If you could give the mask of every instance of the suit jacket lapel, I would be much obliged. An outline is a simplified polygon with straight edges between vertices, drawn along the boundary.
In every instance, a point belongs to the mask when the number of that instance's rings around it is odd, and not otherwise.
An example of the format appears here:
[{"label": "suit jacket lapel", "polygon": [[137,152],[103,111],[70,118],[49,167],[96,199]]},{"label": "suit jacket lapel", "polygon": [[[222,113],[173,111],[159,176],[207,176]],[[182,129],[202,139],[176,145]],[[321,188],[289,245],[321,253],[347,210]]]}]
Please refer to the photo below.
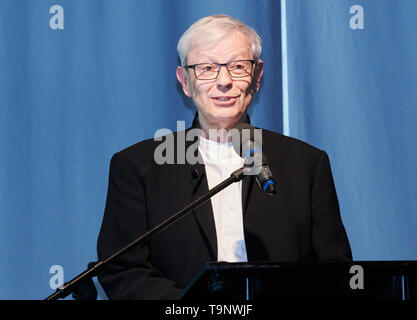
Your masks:
[{"label": "suit jacket lapel", "polygon": [[[211,200],[209,200],[199,207],[200,208],[195,209],[193,214],[195,218],[211,257],[210,257],[212,261],[217,261],[217,240],[215,224]],[[208,183],[204,165],[200,154],[198,152],[198,163],[193,165],[189,165],[190,169],[191,183],[191,192],[190,203],[208,192]],[[186,141],[186,150],[194,143],[198,143],[198,141]]]}]

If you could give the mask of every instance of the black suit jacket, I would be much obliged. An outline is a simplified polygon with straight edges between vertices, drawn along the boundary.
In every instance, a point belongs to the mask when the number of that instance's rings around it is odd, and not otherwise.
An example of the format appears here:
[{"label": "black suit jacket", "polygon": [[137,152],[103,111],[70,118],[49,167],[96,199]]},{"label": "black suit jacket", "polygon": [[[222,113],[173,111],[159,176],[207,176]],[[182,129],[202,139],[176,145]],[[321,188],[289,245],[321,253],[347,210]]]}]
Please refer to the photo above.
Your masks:
[{"label": "black suit jacket", "polygon": [[[340,216],[338,202],[328,157],[326,153],[301,141],[263,129],[263,150],[269,160],[269,165],[277,183],[278,192],[273,198],[261,191],[253,177],[248,176],[243,179],[242,195],[244,230],[248,261],[352,260],[352,256],[347,236]],[[158,165],[154,160],[154,150],[160,142],[146,140],[115,154],[111,159],[107,202],[98,241],[98,259],[103,260],[122,247],[208,191],[208,185],[203,164]],[[108,268],[98,276],[100,283],[110,299],[174,299],[180,296],[182,290],[208,262],[217,260],[217,243],[214,219],[210,200],[197,210],[157,236],[144,247],[134,249]],[[193,142],[187,142],[186,147],[190,146]],[[174,141],[178,133],[173,133]]]}]

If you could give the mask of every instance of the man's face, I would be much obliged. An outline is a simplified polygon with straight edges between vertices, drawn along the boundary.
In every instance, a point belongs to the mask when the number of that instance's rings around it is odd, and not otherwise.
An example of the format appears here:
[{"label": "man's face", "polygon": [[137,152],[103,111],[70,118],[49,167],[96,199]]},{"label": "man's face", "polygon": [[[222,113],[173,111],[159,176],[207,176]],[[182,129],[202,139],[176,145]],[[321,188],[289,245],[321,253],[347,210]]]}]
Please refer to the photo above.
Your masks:
[{"label": "man's face", "polygon": [[[184,92],[187,96],[191,97],[198,110],[200,123],[204,129],[211,128],[223,128],[228,130],[234,127],[245,114],[247,109],[251,102],[254,94],[259,88],[260,79],[262,75],[263,65],[260,61],[251,75],[246,76],[242,78],[234,78],[230,75],[225,66],[221,67],[220,72],[216,80],[200,80],[196,78],[193,70],[180,67],[177,68],[177,77],[183,87]],[[252,60],[254,59],[251,47],[245,35],[239,32],[236,32],[224,38],[217,44],[214,47],[206,48],[199,46],[192,49],[187,58],[187,65],[192,65],[200,63],[226,63],[238,60]]]}]

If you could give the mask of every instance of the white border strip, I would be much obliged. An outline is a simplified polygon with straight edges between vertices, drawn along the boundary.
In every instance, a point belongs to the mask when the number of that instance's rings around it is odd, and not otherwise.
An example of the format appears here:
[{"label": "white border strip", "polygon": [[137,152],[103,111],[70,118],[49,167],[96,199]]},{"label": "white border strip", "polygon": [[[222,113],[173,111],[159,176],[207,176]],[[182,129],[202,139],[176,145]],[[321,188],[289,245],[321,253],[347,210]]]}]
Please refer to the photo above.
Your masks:
[{"label": "white border strip", "polygon": [[289,107],[288,86],[288,79],[287,56],[287,30],[286,25],[287,27],[286,18],[286,0],[281,0],[281,37],[282,71],[282,85],[283,107],[283,134],[289,136],[290,136],[289,117]]}]

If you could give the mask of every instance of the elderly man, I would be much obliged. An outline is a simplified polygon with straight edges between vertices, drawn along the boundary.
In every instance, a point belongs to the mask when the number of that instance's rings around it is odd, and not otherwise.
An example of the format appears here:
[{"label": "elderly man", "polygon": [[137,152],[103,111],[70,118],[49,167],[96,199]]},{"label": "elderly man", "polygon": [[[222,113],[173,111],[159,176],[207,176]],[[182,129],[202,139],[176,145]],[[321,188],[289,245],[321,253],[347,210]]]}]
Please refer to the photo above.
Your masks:
[{"label": "elderly man", "polygon": [[[174,299],[180,296],[184,288],[209,261],[243,262],[258,261],[348,260],[352,259],[348,239],[340,217],[338,202],[328,158],[325,152],[298,140],[262,130],[263,152],[268,155],[270,168],[277,180],[279,190],[276,196],[270,197],[257,187],[252,176],[247,176],[241,182],[231,185],[194,212],[151,240],[147,245],[132,250],[99,275],[99,281],[110,299]],[[197,198],[242,166],[244,160],[237,155],[227,137],[221,134],[209,135],[210,132],[228,132],[240,122],[249,122],[246,111],[259,88],[264,65],[261,59],[261,40],[253,29],[228,16],[216,15],[199,19],[183,35],[177,44],[182,65],[177,68],[177,77],[186,95],[192,99],[198,110],[192,126],[201,129],[202,134],[198,138],[198,154],[202,161],[192,164],[159,165],[155,162],[154,153],[160,142],[152,140],[143,141],[115,154],[111,161],[108,193],[104,217],[98,241],[99,259],[104,259]],[[192,143],[186,142],[186,149]]]}]

